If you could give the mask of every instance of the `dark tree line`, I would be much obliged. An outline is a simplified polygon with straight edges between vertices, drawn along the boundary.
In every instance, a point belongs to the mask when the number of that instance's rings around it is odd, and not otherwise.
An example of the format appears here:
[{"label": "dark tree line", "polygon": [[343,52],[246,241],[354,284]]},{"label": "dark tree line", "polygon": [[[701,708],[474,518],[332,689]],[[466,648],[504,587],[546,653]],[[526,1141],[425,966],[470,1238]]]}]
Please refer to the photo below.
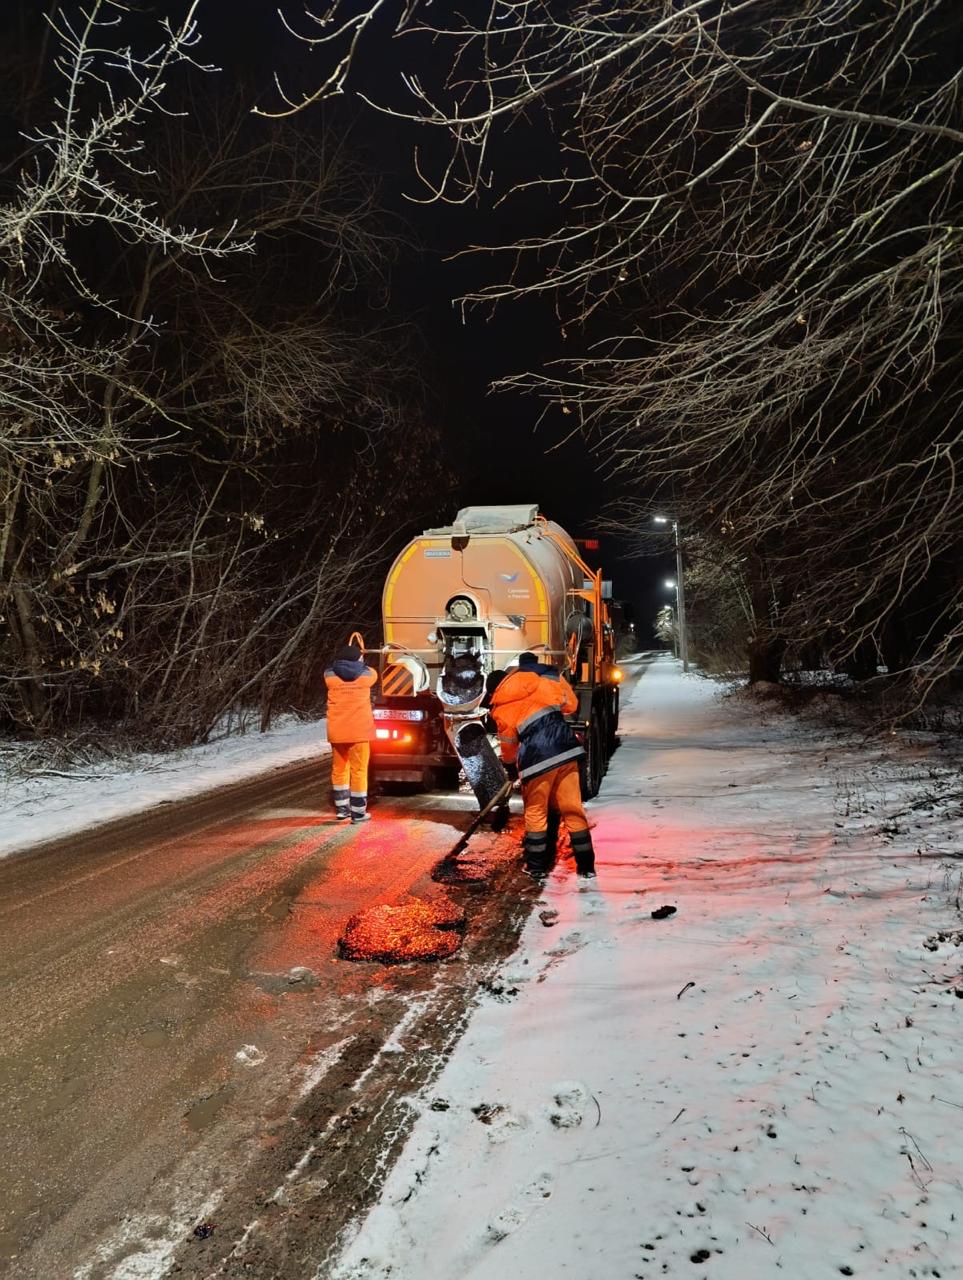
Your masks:
[{"label": "dark tree line", "polygon": [[108,0],[43,12],[25,2],[8,10],[0,199],[0,724],[36,732],[60,731],[93,718],[136,725],[138,735],[174,742],[203,736],[226,717],[256,706],[264,723],[276,709],[317,704],[326,649],[376,608],[381,572],[399,523],[447,485],[428,420],[414,337],[390,310],[390,276],[399,234],[378,211],[376,192],[342,132],[258,121],[242,98],[203,65],[195,4],[184,4],[180,22],[159,24]]},{"label": "dark tree line", "polygon": [[[963,505],[960,501],[963,269],[959,169],[963,159],[962,12],[955,0],[799,0],[629,0],[558,5],[548,0],[491,0],[477,8],[373,0],[368,6],[325,4],[307,14],[300,33],[332,56],[315,98],[350,87],[352,70],[389,15],[405,41],[430,40],[431,57],[412,58],[407,97],[386,91],[381,107],[448,135],[450,148],[439,166],[418,165],[432,199],[453,201],[543,195],[561,211],[553,229],[496,249],[507,263],[503,283],[481,295],[485,301],[543,292],[554,299],[573,357],[521,376],[508,385],[536,394],[564,427],[589,432],[626,495],[617,522],[646,545],[653,511],[670,509],[688,533],[687,554],[699,581],[701,626],[717,645],[739,633],[753,679],[776,679],[789,661],[825,661],[863,677],[887,666],[913,698],[925,698],[959,669],[963,652]],[[505,150],[528,122],[536,139],[523,181],[499,182]]]}]

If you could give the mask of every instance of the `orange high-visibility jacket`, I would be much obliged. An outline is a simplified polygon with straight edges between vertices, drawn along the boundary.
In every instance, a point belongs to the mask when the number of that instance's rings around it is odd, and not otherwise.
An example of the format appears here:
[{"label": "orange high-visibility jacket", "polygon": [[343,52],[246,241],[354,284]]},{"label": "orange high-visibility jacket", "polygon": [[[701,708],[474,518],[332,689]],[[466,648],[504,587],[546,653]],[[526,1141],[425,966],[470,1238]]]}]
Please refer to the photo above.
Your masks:
[{"label": "orange high-visibility jacket", "polygon": [[334,743],[351,743],[374,740],[375,728],[371,705],[370,690],[377,681],[377,673],[362,662],[338,660],[324,673],[328,696],[327,713],[328,741]]},{"label": "orange high-visibility jacket", "polygon": [[490,709],[497,728],[502,759],[508,764],[518,761],[520,777],[534,776],[584,754],[562,717],[576,711],[579,699],[562,676],[539,674],[535,671],[517,670],[508,675],[496,688],[491,699]]}]

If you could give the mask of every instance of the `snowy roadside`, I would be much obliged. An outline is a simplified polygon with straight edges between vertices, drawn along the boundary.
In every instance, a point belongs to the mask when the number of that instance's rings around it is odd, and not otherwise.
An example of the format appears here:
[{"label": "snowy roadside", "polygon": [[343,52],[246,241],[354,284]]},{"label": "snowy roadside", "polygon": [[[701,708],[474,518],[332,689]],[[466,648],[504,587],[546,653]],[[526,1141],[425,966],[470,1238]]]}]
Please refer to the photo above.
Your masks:
[{"label": "snowy roadside", "polygon": [[0,857],[163,804],[184,799],[300,761],[329,754],[325,719],[305,723],[292,716],[282,718],[267,732],[228,736],[204,745],[163,753],[141,753],[79,769],[22,775],[0,770]]},{"label": "snowy roadside", "polygon": [[[864,746],[734,698],[663,660],[642,677],[623,716],[623,739],[593,811],[599,866],[598,882],[584,887],[566,866],[551,877],[495,996],[482,995],[461,1043],[428,1093],[412,1099],[418,1121],[376,1204],[338,1259],[321,1262],[318,1280],[541,1280],[548,1274],[583,1280],[650,1280],[667,1275],[745,1280],[781,1274],[794,1279],[963,1276],[963,1145],[959,1140],[963,1095],[958,1046],[963,1014],[963,925],[959,905],[963,827],[957,768],[921,737]],[[659,920],[651,913],[665,904],[678,910]]]}]

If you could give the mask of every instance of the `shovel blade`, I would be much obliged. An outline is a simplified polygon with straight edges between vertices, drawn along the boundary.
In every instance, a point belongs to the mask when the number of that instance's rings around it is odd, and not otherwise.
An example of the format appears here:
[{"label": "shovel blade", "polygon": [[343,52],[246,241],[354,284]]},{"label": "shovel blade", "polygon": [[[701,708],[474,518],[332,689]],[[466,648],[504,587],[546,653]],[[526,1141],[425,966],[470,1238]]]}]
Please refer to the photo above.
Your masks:
[{"label": "shovel blade", "polygon": [[457,727],[451,732],[451,740],[461,762],[467,779],[475,795],[482,813],[486,812],[496,805],[510,791],[510,783],[505,768],[491,744],[481,724],[474,721]]}]

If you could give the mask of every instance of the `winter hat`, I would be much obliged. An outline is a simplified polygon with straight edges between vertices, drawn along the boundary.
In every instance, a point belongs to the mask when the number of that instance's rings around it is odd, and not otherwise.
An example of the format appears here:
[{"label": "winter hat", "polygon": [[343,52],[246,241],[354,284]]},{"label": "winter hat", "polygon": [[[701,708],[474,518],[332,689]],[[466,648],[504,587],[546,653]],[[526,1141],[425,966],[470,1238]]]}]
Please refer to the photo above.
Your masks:
[{"label": "winter hat", "polygon": [[523,652],[518,659],[518,667],[520,670],[533,668],[539,666],[539,659],[533,652]]},{"label": "winter hat", "polygon": [[350,644],[338,650],[336,656],[336,661],[358,662],[361,658],[361,651],[358,646],[354,644]]}]

